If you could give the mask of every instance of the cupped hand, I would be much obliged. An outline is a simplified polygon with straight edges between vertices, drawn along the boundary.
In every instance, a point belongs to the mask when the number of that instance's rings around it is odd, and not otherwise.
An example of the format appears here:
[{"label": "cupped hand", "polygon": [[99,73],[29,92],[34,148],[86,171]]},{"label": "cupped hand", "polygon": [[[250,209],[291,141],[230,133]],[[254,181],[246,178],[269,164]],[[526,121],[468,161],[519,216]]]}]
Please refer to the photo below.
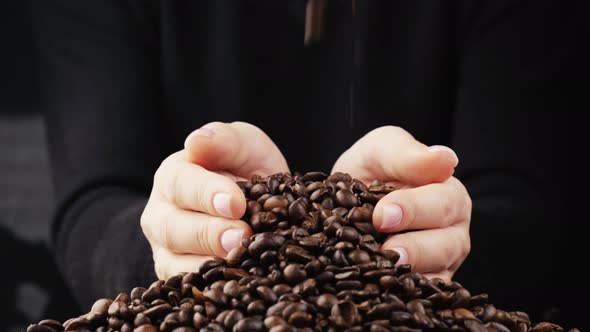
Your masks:
[{"label": "cupped hand", "polygon": [[438,277],[449,281],[470,252],[470,241],[469,230],[471,215],[471,199],[466,189],[461,182],[452,176],[459,159],[450,148],[438,145],[429,147],[416,140],[411,134],[399,127],[387,126],[375,129],[360,139],[339,157],[331,172],[344,172],[367,183],[377,180],[391,184],[397,189],[383,197],[376,205],[373,214],[374,225],[380,232],[393,233],[383,245],[383,249],[391,249],[401,254],[398,264],[411,264],[414,271],[423,273],[429,277]]},{"label": "cupped hand", "polygon": [[152,248],[155,267],[158,278],[165,279],[181,272],[188,272],[197,270],[201,263],[213,256],[223,257],[233,248],[239,245],[242,239],[251,235],[252,231],[246,223],[240,220],[246,209],[245,197],[235,181],[244,180],[255,174],[264,176],[289,171],[287,164],[281,152],[268,136],[258,128],[250,124],[242,122],[224,123],[212,122],[194,131],[186,139],[184,149],[173,154],[164,160],[156,172],[150,197],[141,217],[142,229]]}]

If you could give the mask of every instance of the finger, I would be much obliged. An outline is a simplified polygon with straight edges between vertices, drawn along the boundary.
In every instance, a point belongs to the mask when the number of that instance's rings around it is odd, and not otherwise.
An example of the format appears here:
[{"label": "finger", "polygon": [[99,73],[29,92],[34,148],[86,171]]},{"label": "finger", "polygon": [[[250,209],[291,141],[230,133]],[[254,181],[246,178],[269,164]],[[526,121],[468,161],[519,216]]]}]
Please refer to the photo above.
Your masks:
[{"label": "finger", "polygon": [[157,276],[161,280],[166,280],[171,277],[182,273],[197,272],[200,266],[206,261],[211,259],[213,257],[208,256],[185,254],[175,254],[163,248],[158,248],[154,250],[154,265]]},{"label": "finger", "polygon": [[243,238],[250,236],[252,232],[249,226],[241,220],[230,220],[201,213],[179,209],[168,204],[160,204],[157,208],[152,208],[142,216],[142,227],[150,242],[157,244],[173,253],[182,254],[194,254],[224,257],[230,250],[240,245]]},{"label": "finger", "polygon": [[281,152],[271,139],[259,128],[250,124],[242,122],[225,123],[217,122],[212,122],[191,133],[185,141],[185,147],[187,151],[188,160],[193,163],[198,164],[210,170],[228,170],[236,174],[246,177],[256,174],[264,176],[289,171],[287,164]]},{"label": "finger", "polygon": [[209,171],[202,167],[188,162],[184,153],[176,153],[163,162],[156,174],[154,182],[165,200],[180,208],[202,212],[215,216],[219,216],[231,219],[238,219],[244,214],[246,207],[245,197],[237,184],[228,177]]},{"label": "finger", "polygon": [[454,173],[454,169],[458,163],[458,159],[456,155],[450,148],[438,145],[429,147],[418,141],[406,131],[398,127],[386,126],[373,130],[360,139],[338,159],[332,172],[338,171],[352,174],[357,178],[366,181],[378,180],[385,181],[400,181],[407,184],[420,185],[436,182],[441,182],[447,179]]},{"label": "finger", "polygon": [[374,208],[373,219],[376,228],[383,232],[398,232],[404,230],[444,228],[470,219],[471,209],[471,200],[464,186],[456,178],[452,177],[444,182],[431,184],[409,189],[397,190],[390,193],[381,199]]},{"label": "finger", "polygon": [[446,271],[456,271],[457,269],[467,256],[470,250],[470,241],[468,231],[460,227],[449,227],[444,229],[437,229],[409,232],[394,235],[385,241],[382,247],[383,249],[394,250],[400,254],[400,258],[397,264],[411,264],[413,271],[423,273],[440,273]]}]

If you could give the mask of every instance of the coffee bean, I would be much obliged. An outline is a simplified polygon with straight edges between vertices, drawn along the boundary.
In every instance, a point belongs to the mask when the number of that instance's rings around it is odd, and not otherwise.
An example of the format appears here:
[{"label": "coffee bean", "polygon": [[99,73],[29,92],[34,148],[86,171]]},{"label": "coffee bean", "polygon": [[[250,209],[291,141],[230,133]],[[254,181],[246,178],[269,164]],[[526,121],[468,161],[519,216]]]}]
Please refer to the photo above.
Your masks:
[{"label": "coffee bean", "polygon": [[345,226],[342,227],[336,231],[336,236],[340,239],[348,242],[355,243],[357,242],[359,238],[359,234],[357,230],[351,227]]},{"label": "coffee bean", "polygon": [[74,319],[67,324],[64,324],[65,330],[66,331],[72,331],[85,330],[90,329],[92,325],[91,322],[84,318],[79,317],[81,318],[78,318]]},{"label": "coffee bean", "polygon": [[335,201],[338,206],[350,209],[358,205],[359,201],[353,192],[348,189],[341,189],[336,193],[335,200]]},{"label": "coffee bean", "polygon": [[259,198],[263,195],[268,193],[269,191],[268,187],[264,184],[262,183],[258,183],[253,185],[250,191],[250,197],[255,200]]},{"label": "coffee bean", "polygon": [[371,259],[369,255],[366,251],[362,250],[352,250],[348,255],[348,259],[351,264],[362,264],[367,263],[371,261]]},{"label": "coffee bean", "polygon": [[39,325],[35,324],[32,324],[27,327],[26,332],[56,332],[57,330],[47,326]]},{"label": "coffee bean", "polygon": [[137,327],[132,331],[136,332],[157,332],[158,330],[158,328],[152,325],[151,325],[147,324],[149,325],[144,325]]},{"label": "coffee bean", "polygon": [[64,329],[63,325],[59,322],[55,320],[49,319],[46,319],[42,320],[37,324],[46,327],[48,327],[57,331],[61,331]]},{"label": "coffee bean", "polygon": [[352,301],[348,300],[338,302],[338,303],[332,307],[331,312],[330,319],[333,324],[337,327],[343,328],[352,326],[360,322],[361,318],[355,305]]},{"label": "coffee bean", "polygon": [[175,328],[171,331],[174,332],[196,332],[196,330],[194,328],[186,326],[182,326]]},{"label": "coffee bean", "polygon": [[379,180],[367,185],[345,173],[326,174],[314,172],[304,174],[281,173],[266,177],[255,175],[249,180],[236,182],[246,197],[246,211],[242,219],[252,227],[255,235],[242,239],[241,245],[231,250],[225,258],[215,257],[203,263],[196,272],[181,273],[164,280],[157,280],[147,287],[134,287],[130,293],[120,292],[114,300],[102,299],[95,302],[88,314],[67,320],[62,326],[59,322],[46,320],[29,326],[28,331],[48,332],[66,330],[105,332],[114,331],[161,331],[165,332],[248,331],[294,332],[335,331],[465,331],[564,331],[559,326],[538,324],[531,328],[531,320],[525,312],[501,310],[490,304],[487,294],[473,295],[458,282],[447,282],[439,278],[428,279],[407,264],[396,266],[400,253],[380,248],[387,235],[377,231],[371,221],[376,202],[395,189]]}]

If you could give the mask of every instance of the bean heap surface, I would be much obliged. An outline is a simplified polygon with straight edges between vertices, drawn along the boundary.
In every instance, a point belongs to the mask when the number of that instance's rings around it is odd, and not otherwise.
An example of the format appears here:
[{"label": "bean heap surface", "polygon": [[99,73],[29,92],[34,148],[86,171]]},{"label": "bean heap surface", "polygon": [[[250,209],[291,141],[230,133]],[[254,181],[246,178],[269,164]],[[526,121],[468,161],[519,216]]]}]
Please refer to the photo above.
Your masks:
[{"label": "bean heap surface", "polygon": [[241,246],[230,251],[226,258],[215,258],[203,264],[197,272],[179,274],[166,280],[157,280],[146,288],[136,286],[128,293],[122,292],[114,299],[98,299],[88,313],[62,323],[52,320],[45,320],[29,326],[27,332],[84,331],[159,332],[227,331],[239,332],[254,331],[284,332],[307,331],[406,331],[461,331],[536,332],[565,331],[561,326],[546,322],[533,325],[526,313],[517,311],[510,312],[502,310],[489,303],[487,294],[472,294],[458,282],[427,278],[413,271],[409,265],[396,265],[399,255],[394,251],[380,250],[385,235],[376,231],[371,221],[374,205],[394,188],[381,183],[365,184],[344,173],[324,174],[317,171],[304,174],[277,174],[267,177],[254,176],[251,180],[237,182],[247,199],[247,210],[243,219],[251,225],[255,235],[243,241]]}]

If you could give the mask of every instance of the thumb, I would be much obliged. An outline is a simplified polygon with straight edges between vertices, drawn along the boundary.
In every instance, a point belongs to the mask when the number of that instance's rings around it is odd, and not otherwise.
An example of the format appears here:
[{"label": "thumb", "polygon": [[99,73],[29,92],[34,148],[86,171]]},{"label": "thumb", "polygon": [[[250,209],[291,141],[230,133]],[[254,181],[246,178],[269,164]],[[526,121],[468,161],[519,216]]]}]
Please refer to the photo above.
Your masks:
[{"label": "thumb", "polygon": [[443,182],[453,174],[458,162],[456,154],[449,148],[442,146],[434,146],[428,147],[415,139],[411,134],[399,127],[385,126],[373,130],[357,141],[352,147],[342,154],[335,164],[332,172],[342,172],[349,173],[355,177],[365,181],[379,180],[384,181],[397,181],[405,184],[420,185],[437,182]]},{"label": "thumb", "polygon": [[224,123],[220,122],[211,122],[192,132],[185,141],[185,145],[188,161],[213,171],[225,170],[242,177],[249,177],[255,174],[264,176],[282,172],[290,172],[286,161],[279,149],[269,137],[259,128],[249,123],[241,122]]}]

